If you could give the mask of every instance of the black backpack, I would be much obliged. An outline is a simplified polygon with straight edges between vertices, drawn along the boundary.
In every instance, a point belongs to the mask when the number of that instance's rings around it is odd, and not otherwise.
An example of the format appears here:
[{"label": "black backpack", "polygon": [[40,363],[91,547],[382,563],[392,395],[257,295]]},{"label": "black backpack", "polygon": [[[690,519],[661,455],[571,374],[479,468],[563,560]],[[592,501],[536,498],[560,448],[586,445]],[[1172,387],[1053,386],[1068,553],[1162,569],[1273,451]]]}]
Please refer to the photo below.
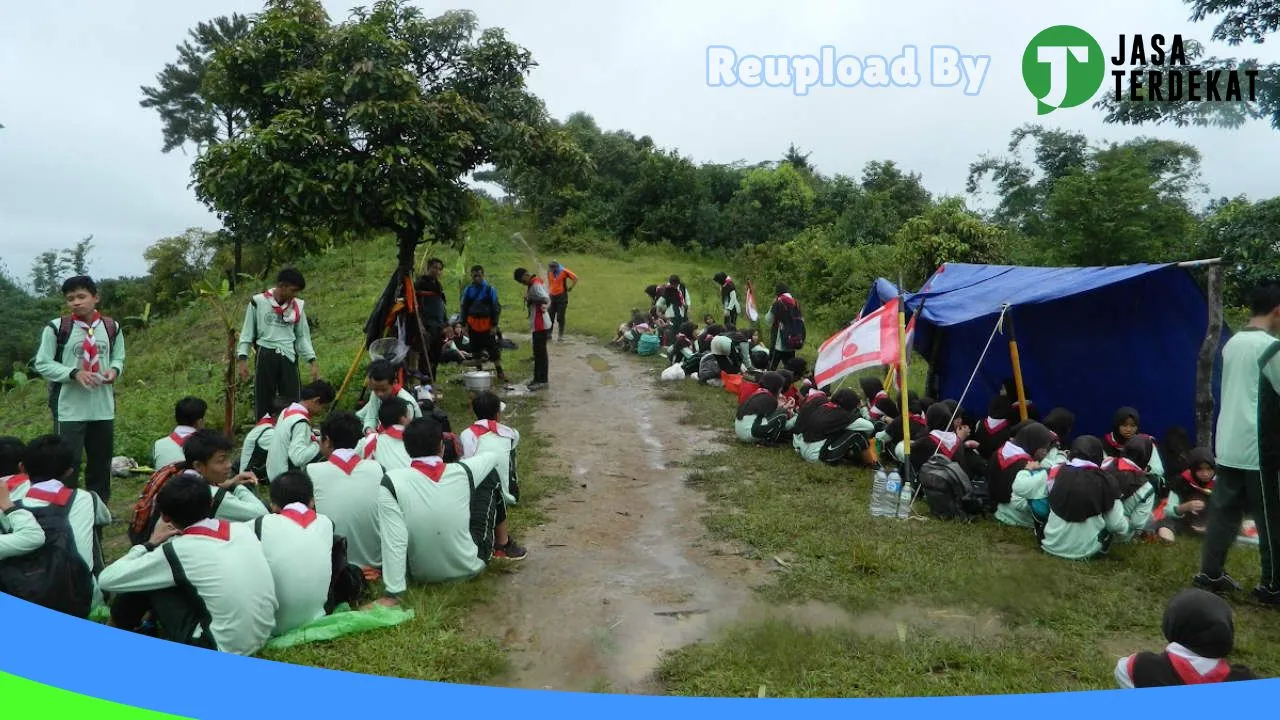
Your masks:
[{"label": "black backpack", "polygon": [[782,321],[779,326],[784,349],[790,351],[800,350],[805,346],[807,331],[802,311],[798,303],[788,307],[787,315]]},{"label": "black backpack", "polygon": [[[55,330],[56,344],[53,357],[55,362],[60,363],[74,325],[74,316],[64,316],[58,321],[50,321],[47,326]],[[108,345],[107,355],[103,360],[104,367],[108,364],[112,345],[118,336],[120,329],[118,323],[112,318],[105,316],[100,316],[103,326],[107,333]],[[48,392],[48,406],[56,414],[62,383],[50,381]]]},{"label": "black backpack", "polygon": [[72,497],[65,506],[52,505],[36,508],[25,507],[20,500],[14,505],[30,511],[45,532],[45,543],[38,549],[28,554],[0,561],[0,591],[38,605],[79,618],[87,618],[91,610],[93,591],[92,572],[76,549],[73,531],[68,518],[69,511],[77,491],[73,491]]},{"label": "black backpack", "polygon": [[[346,603],[354,610],[358,609],[367,591],[367,583],[360,567],[348,563],[348,544],[345,536],[334,533],[331,551],[331,579],[328,596],[324,608],[326,615],[332,614],[339,605]],[[254,522],[254,531],[257,538],[262,541],[262,525],[264,516],[259,516]]]},{"label": "black backpack", "polygon": [[918,472],[918,479],[922,494],[933,516],[945,520],[968,520],[975,503],[972,484],[968,476],[958,463],[940,454],[935,454],[926,461]]}]

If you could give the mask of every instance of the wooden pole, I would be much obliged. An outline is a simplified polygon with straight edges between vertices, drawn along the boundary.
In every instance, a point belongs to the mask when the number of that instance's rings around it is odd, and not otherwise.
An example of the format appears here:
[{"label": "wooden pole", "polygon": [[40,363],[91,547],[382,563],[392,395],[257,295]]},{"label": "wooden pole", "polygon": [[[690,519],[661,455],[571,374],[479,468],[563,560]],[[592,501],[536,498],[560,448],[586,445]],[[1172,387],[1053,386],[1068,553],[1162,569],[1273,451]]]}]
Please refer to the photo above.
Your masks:
[{"label": "wooden pole", "polygon": [[900,277],[898,301],[898,341],[899,345],[898,382],[900,397],[900,408],[899,413],[902,419],[904,448],[902,477],[904,484],[912,481],[912,468],[910,456],[910,428],[907,380],[908,371],[907,366],[908,361],[905,328],[905,300],[901,289],[902,283]]},{"label": "wooden pole", "polygon": [[1222,308],[1221,265],[1216,263],[1208,263],[1207,268],[1207,285],[1206,290],[1208,310],[1207,332],[1199,351],[1197,363],[1197,376],[1195,414],[1196,418],[1196,444],[1201,448],[1212,448],[1214,401],[1212,389],[1212,382],[1216,356],[1223,323]]},{"label": "wooden pole", "polygon": [[345,377],[343,382],[335,397],[335,405],[339,401],[352,378],[360,361],[363,357],[366,350],[362,339],[360,347],[356,356],[348,372]]},{"label": "wooden pole", "polygon": [[227,327],[227,347],[226,351],[227,365],[226,378],[224,392],[225,418],[225,434],[233,443],[235,442],[234,423],[234,411],[236,388],[236,364],[235,360],[236,330],[232,327]]},{"label": "wooden pole", "polygon": [[1015,330],[1012,308],[1006,305],[1005,316],[1009,333],[1009,344],[1011,360],[1014,375],[1020,419],[1025,422],[1028,418],[1027,404],[1020,363],[1020,359]]}]

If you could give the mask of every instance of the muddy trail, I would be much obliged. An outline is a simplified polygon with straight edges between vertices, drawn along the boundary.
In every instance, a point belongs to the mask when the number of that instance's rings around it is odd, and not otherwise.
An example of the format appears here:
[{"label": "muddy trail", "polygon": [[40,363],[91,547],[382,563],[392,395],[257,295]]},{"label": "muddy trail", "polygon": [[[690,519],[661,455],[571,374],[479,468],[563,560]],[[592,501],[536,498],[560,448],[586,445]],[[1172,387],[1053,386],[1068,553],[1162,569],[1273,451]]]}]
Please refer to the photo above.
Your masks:
[{"label": "muddy trail", "polygon": [[757,600],[753,588],[768,582],[778,566],[772,558],[753,560],[739,548],[708,538],[701,517],[707,505],[704,496],[685,482],[686,472],[677,465],[692,456],[715,451],[730,438],[728,429],[711,433],[679,424],[684,408],[659,397],[654,366],[589,339],[569,338],[551,345],[551,384],[537,418],[536,431],[551,443],[540,462],[539,476],[569,476],[572,488],[547,500],[548,523],[538,528],[516,528],[517,536],[529,549],[529,557],[499,585],[495,598],[478,612],[473,626],[497,637],[509,655],[511,671],[493,684],[532,689],[658,694],[663,690],[654,673],[663,653],[708,638],[732,623],[780,617],[813,629],[836,626],[874,635],[895,636],[898,616],[853,617],[836,607],[814,602],[787,608],[770,607]]}]

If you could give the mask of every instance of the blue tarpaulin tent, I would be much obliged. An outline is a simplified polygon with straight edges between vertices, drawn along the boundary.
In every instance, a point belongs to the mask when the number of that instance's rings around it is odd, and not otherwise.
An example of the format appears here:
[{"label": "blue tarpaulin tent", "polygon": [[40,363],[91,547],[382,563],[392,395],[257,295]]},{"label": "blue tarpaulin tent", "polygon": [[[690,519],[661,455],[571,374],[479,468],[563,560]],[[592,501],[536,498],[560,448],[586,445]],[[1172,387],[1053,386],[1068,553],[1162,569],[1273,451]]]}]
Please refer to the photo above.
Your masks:
[{"label": "blue tarpaulin tent", "polygon": [[[930,389],[940,398],[960,398],[1006,303],[1017,338],[1024,388],[1042,414],[1055,406],[1065,406],[1076,414],[1075,435],[1108,433],[1115,409],[1130,405],[1140,412],[1142,430],[1161,439],[1169,428],[1179,426],[1195,437],[1195,400],[1198,354],[1209,322],[1206,298],[1188,269],[1177,264],[1145,264],[1105,267],[1024,267],[951,263],[942,265],[918,292],[905,294],[908,311],[918,316],[913,346],[930,364]],[[994,338],[962,406],[974,416],[984,416],[989,399],[1013,373],[1006,328]],[[875,282],[863,312],[870,312],[898,294],[898,287],[882,278]],[[1213,386],[1216,409],[1221,369],[1215,360]],[[1218,350],[1230,334],[1224,327]]]}]

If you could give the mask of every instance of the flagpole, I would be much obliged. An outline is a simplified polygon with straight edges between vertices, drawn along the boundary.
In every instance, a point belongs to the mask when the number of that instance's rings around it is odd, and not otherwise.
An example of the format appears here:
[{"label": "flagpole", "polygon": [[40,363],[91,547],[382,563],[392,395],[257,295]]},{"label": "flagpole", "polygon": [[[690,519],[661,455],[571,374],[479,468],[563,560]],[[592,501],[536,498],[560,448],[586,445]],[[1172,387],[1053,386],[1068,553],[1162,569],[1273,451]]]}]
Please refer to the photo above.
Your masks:
[{"label": "flagpole", "polygon": [[900,394],[900,415],[902,420],[904,449],[902,478],[904,483],[912,482],[912,468],[910,458],[910,425],[907,384],[907,353],[905,329],[905,299],[902,290],[902,278],[900,273],[898,288],[898,340],[899,344],[898,379]]},{"label": "flagpole", "polygon": [[1011,362],[1013,371],[1020,418],[1024,422],[1028,419],[1028,415],[1025,391],[1020,364],[1020,357],[1016,337],[1012,308],[1006,304],[1005,319],[1008,325]]}]

